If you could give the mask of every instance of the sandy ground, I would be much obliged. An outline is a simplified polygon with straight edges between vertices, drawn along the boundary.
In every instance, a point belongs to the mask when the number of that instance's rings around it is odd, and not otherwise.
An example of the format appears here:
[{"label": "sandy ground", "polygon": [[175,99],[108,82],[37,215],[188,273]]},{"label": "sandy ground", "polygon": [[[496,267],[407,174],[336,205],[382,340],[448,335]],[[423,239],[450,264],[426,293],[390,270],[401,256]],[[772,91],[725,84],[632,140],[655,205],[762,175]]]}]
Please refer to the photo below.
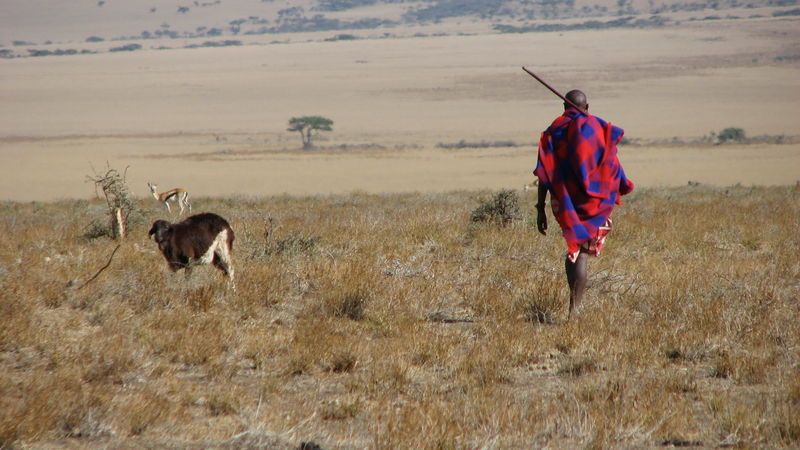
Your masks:
[{"label": "sandy ground", "polygon": [[[3,149],[0,190],[8,200],[25,201],[67,198],[88,198],[94,195],[93,184],[86,181],[86,176],[105,172],[107,163],[98,156],[98,147],[102,147],[110,165],[119,170],[127,169],[127,179],[133,193],[139,196],[149,196],[147,182],[158,183],[162,191],[178,185],[188,187],[193,197],[212,196],[255,196],[281,194],[306,195],[346,193],[360,191],[373,193],[515,188],[520,189],[535,178],[531,173],[536,161],[533,145],[510,148],[448,150],[429,148],[392,150],[317,152],[197,153],[183,157],[156,155],[136,155],[135,150],[158,147],[161,141],[179,138],[155,138],[147,142],[132,138],[84,139],[61,139],[57,143],[27,142],[14,144],[12,149]],[[800,179],[800,145],[764,145],[758,144],[703,147],[651,147],[627,146],[620,149],[620,158],[629,177],[640,187],[678,186],[693,182],[722,186],[735,185],[781,185],[797,183]],[[197,148],[212,145],[196,136]],[[127,141],[139,142],[138,147]]]},{"label": "sandy ground", "polygon": [[[578,86],[588,94],[592,111],[624,128],[629,138],[642,141],[689,140],[732,126],[742,127],[748,135],[800,135],[800,19],[767,19],[710,22],[669,28],[504,35],[488,35],[251,45],[239,47],[163,50],[0,60],[0,200],[26,201],[92,197],[94,190],[85,177],[106,168],[127,169],[132,192],[145,197],[147,180],[164,189],[186,186],[195,197],[224,195],[323,194],[353,191],[382,192],[517,188],[531,181],[538,135],[560,111],[560,102],[519,68],[526,64],[563,91]],[[800,144],[708,147],[630,146],[621,149],[622,163],[639,186],[672,186],[694,181],[712,184],[795,184],[800,178]],[[372,145],[382,149],[299,152],[299,136],[285,130],[289,117],[319,114],[334,119],[334,130],[318,141],[319,146]],[[513,141],[517,147],[446,151],[435,144],[462,141]]]}]

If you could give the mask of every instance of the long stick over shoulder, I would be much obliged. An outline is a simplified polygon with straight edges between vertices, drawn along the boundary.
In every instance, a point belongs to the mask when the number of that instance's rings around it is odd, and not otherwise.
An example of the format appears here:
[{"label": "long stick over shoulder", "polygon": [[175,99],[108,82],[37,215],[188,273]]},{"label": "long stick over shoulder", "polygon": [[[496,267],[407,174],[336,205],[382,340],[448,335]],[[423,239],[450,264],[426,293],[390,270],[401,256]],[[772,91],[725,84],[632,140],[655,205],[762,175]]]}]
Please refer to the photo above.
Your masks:
[{"label": "long stick over shoulder", "polygon": [[568,99],[534,73],[523,66],[522,69],[538,81],[556,95],[560,98],[566,103],[575,108],[582,113],[588,116],[588,112],[578,106],[573,102]]}]

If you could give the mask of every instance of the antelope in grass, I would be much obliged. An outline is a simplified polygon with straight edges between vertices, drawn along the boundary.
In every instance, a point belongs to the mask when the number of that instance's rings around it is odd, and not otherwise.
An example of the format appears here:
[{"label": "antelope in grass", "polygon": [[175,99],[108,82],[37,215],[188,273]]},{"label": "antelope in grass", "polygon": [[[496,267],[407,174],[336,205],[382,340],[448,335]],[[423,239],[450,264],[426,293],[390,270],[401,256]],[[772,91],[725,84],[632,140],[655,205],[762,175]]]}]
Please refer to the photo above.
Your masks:
[{"label": "antelope in grass", "polygon": [[170,201],[178,203],[180,210],[179,215],[182,215],[184,211],[184,207],[188,207],[190,214],[192,209],[189,199],[189,194],[187,190],[183,188],[176,188],[160,193],[157,190],[157,185],[147,182],[148,185],[154,198],[165,205],[169,213],[171,213],[171,209],[169,203]]}]

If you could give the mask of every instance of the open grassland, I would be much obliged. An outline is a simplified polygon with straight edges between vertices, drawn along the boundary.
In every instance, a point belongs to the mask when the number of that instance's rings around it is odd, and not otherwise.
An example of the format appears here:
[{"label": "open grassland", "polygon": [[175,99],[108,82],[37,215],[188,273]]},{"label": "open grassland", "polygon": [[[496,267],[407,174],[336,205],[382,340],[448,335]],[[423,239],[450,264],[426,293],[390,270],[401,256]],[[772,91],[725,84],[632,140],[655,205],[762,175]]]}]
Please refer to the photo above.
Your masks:
[{"label": "open grassland", "polygon": [[230,291],[214,269],[201,267],[187,280],[170,272],[145,235],[151,221],[165,214],[153,200],[138,204],[141,212],[108,268],[86,284],[107,262],[117,243],[100,235],[106,205],[94,200],[0,204],[0,343],[0,444],[68,447],[167,446],[295,448],[311,441],[325,448],[640,447],[667,445],[790,447],[800,446],[800,308],[798,304],[800,192],[795,186],[765,188],[689,186],[669,189],[639,189],[615,213],[615,227],[602,257],[592,260],[586,311],[567,323],[562,239],[555,232],[539,237],[530,215],[533,196],[521,194],[521,216],[508,227],[470,222],[471,213],[493,193],[481,191],[424,194],[194,199],[195,211],[214,211],[228,218],[236,232],[237,294]]}]

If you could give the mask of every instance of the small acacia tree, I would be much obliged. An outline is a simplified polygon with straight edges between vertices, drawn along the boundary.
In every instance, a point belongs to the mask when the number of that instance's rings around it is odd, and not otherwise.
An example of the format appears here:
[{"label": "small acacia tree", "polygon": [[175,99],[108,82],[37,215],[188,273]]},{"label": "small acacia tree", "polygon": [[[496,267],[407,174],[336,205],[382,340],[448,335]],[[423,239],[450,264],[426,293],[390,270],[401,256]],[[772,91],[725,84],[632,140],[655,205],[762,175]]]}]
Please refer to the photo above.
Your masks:
[{"label": "small acacia tree", "polygon": [[327,118],[319,116],[304,116],[302,117],[294,117],[289,120],[289,127],[286,131],[296,131],[300,133],[303,145],[303,149],[308,149],[313,148],[312,140],[312,136],[319,131],[331,131],[332,129],[333,121]]},{"label": "small acacia tree", "polygon": [[138,211],[136,205],[131,198],[126,182],[127,169],[121,174],[116,170],[107,165],[107,171],[103,174],[99,174],[95,171],[94,176],[87,176],[88,181],[94,182],[96,193],[98,189],[102,191],[107,203],[110,222],[110,235],[117,240],[125,237],[127,227],[130,216]]},{"label": "small acacia tree", "polygon": [[719,143],[725,143],[729,141],[738,142],[743,142],[746,136],[745,132],[742,128],[734,127],[728,127],[718,133],[717,138]]}]

